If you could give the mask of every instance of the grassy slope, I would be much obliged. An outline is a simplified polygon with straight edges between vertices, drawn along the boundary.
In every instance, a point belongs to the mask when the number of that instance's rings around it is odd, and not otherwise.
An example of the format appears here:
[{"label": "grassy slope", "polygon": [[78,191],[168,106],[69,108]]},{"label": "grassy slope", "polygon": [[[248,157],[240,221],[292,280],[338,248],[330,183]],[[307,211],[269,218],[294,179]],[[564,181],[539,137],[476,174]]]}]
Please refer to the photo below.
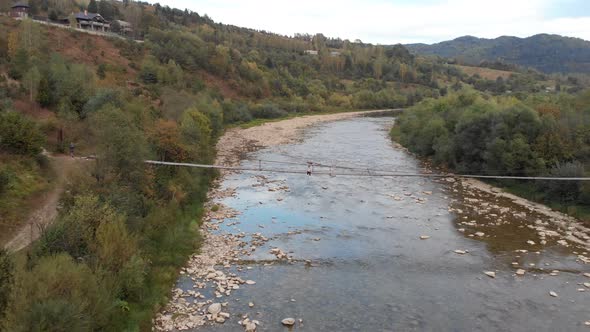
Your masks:
[{"label": "grassy slope", "polygon": [[30,212],[42,198],[43,194],[52,188],[53,173],[48,169],[41,168],[35,159],[31,158],[0,155],[0,173],[7,177],[8,181],[5,191],[0,194],[0,247],[3,247],[5,243],[19,228]]},{"label": "grassy slope", "polygon": [[459,69],[466,74],[470,76],[477,74],[482,78],[495,81],[498,77],[502,77],[503,79],[507,79],[514,72],[498,70],[488,68],[476,67],[460,65],[454,65]]}]

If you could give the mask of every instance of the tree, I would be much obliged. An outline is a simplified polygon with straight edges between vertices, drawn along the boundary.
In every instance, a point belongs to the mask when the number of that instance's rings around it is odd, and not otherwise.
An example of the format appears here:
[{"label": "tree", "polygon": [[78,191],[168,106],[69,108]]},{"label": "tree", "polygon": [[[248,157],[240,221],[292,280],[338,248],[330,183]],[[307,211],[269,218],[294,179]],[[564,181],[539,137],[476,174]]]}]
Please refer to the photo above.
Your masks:
[{"label": "tree", "polygon": [[21,79],[25,73],[29,70],[29,55],[27,51],[23,48],[19,48],[15,55],[11,59],[9,69],[9,74],[12,78],[17,79]]},{"label": "tree", "polygon": [[113,5],[110,1],[100,1],[98,4],[98,10],[97,12],[106,19],[106,20],[111,21],[114,19],[116,14],[118,14],[117,7]]},{"label": "tree", "polygon": [[97,76],[100,78],[98,79],[104,80],[106,77],[106,65],[103,63],[102,63],[98,65],[97,72]]},{"label": "tree", "polygon": [[71,28],[76,29],[78,25],[76,17],[73,13],[68,16],[69,23]]},{"label": "tree", "polygon": [[20,47],[19,39],[19,35],[18,31],[13,31],[9,33],[8,40],[8,55],[10,59],[11,59],[16,56],[17,53]]},{"label": "tree", "polygon": [[99,12],[98,5],[96,1],[97,0],[90,0],[89,4],[88,5],[87,9],[89,13],[97,13]]},{"label": "tree", "polygon": [[109,175],[119,180],[120,185],[129,185],[135,188],[139,188],[145,185],[145,167],[144,162],[147,158],[148,151],[146,138],[131,115],[117,108],[111,107],[101,109],[90,118],[92,124],[94,139],[98,152],[100,162],[98,172],[104,175]]},{"label": "tree", "polygon": [[37,67],[33,67],[26,73],[23,79],[24,83],[26,87],[29,92],[29,97],[31,102],[34,101],[37,96],[39,84],[41,79],[41,75]]},{"label": "tree", "polygon": [[53,21],[57,21],[58,19],[58,15],[57,11],[52,9],[49,13],[49,17],[48,15],[49,20]]},{"label": "tree", "polygon": [[199,158],[205,158],[208,154],[209,145],[211,134],[211,124],[208,117],[195,108],[189,108],[183,114],[180,127],[184,142],[188,146],[191,153],[190,158],[194,160],[199,160]]},{"label": "tree", "polygon": [[13,112],[0,113],[0,151],[3,151],[16,154],[33,156],[41,152],[41,147],[44,141],[44,138],[35,122],[25,118],[24,116],[19,113]]},{"label": "tree", "polygon": [[78,331],[105,330],[112,308],[112,295],[106,284],[102,284],[86,264],[77,264],[68,254],[59,254],[55,256],[42,257],[31,271],[23,271],[16,276],[16,282],[11,298],[11,304],[6,317],[8,331]]},{"label": "tree", "polygon": [[114,33],[120,33],[121,31],[121,26],[118,20],[114,20],[111,24],[111,31]]},{"label": "tree", "polygon": [[37,96],[37,100],[42,107],[48,107],[54,105],[55,101],[53,95],[53,90],[52,85],[50,81],[45,74],[43,75],[39,83]]},{"label": "tree", "polygon": [[41,36],[40,27],[38,23],[36,23],[30,19],[26,19],[22,21],[20,31],[21,43],[21,47],[27,51],[30,56],[38,55],[41,42]]},{"label": "tree", "polygon": [[180,131],[176,122],[171,120],[166,120],[160,119],[155,124],[150,136],[153,145],[154,145],[160,161],[172,161],[179,162],[188,161],[188,153],[185,148],[182,139]]},{"label": "tree", "polygon": [[12,288],[14,280],[14,265],[11,258],[6,250],[0,248],[0,330],[2,327],[1,323],[6,311],[9,302],[9,298]]}]

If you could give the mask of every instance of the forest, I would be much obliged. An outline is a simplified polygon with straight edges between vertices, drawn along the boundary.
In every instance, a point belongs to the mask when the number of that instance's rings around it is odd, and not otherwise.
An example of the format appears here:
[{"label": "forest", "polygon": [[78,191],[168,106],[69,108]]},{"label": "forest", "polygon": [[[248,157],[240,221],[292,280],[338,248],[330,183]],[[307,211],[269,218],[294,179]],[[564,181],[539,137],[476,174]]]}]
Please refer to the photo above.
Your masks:
[{"label": "forest", "polygon": [[[590,131],[590,93],[544,95],[532,94],[523,100],[504,96],[493,97],[473,91],[463,91],[442,98],[423,101],[400,116],[392,132],[393,137],[417,155],[430,158],[440,167],[447,168],[461,174],[567,177],[585,177],[590,164]],[[581,181],[562,182],[542,181],[521,181],[511,180],[497,183],[519,194],[548,204],[571,214],[584,218],[588,216],[590,201],[590,186]]]},{"label": "forest", "polygon": [[469,64],[478,64],[482,62],[489,62],[500,61],[523,67],[528,67],[546,73],[590,73],[590,66],[587,60],[590,56],[590,42],[583,39],[546,34],[538,34],[525,38],[504,36],[493,39],[478,38],[470,36],[465,36],[431,45],[421,44],[413,44],[405,45],[413,52],[423,55],[435,55],[447,58],[453,58],[461,62]]},{"label": "forest", "polygon": [[[211,163],[215,156],[215,143],[226,127],[308,113],[413,107],[400,120],[396,131],[400,141],[413,151],[459,171],[520,174],[583,174],[588,158],[588,94],[571,95],[583,89],[583,82],[565,77],[549,77],[534,71],[520,70],[501,80],[466,74],[444,58],[415,56],[402,45],[382,46],[325,37],[321,34],[286,36],[218,23],[195,12],[131,1],[30,0],[32,15],[62,18],[77,10],[97,11],[108,19],[123,19],[133,24],[135,34],[126,40],[112,36],[95,36],[72,30],[41,25],[32,20],[16,21],[0,15],[0,212],[4,229],[14,230],[29,208],[28,201],[56,185],[50,154],[66,153],[70,143],[75,143],[77,154],[91,157],[68,183],[60,202],[58,219],[27,249],[15,254],[0,250],[0,328],[9,331],[52,330],[56,331],[151,330],[152,316],[165,302],[178,270],[199,245],[198,229],[207,190],[217,174],[211,171],[146,166],[142,160]],[[567,190],[563,204],[585,204],[590,189],[577,185],[574,191],[546,184],[539,190],[548,197]],[[1,0],[0,12],[6,11],[12,1]],[[545,93],[547,87],[558,85],[560,93]]]}]

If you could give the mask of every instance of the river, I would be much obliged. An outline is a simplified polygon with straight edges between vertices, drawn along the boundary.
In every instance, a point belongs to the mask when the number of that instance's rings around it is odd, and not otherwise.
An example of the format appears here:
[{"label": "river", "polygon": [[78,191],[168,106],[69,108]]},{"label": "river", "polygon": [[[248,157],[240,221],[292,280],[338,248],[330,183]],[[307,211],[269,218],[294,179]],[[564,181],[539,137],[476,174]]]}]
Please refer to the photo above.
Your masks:
[{"label": "river", "polygon": [[[259,233],[270,240],[239,260],[239,273],[234,266],[226,271],[256,281],[256,285],[244,285],[219,301],[228,303],[224,309],[233,315],[224,324],[208,323],[198,331],[244,331],[238,323],[242,315],[261,321],[258,331],[275,331],[288,330],[280,324],[284,317],[297,318],[294,330],[313,331],[563,331],[589,330],[583,323],[590,319],[590,285],[584,286],[590,279],[581,274],[590,271],[579,259],[578,254],[586,255],[583,246],[560,246],[551,237],[541,246],[538,229],[528,226],[536,221],[552,229],[543,217],[505,200],[467,192],[447,181],[410,177],[367,177],[245,172],[226,176],[221,187],[236,189],[236,194],[219,202],[241,212],[240,216],[225,221],[217,232],[235,234],[242,232],[246,234]],[[263,159],[263,166],[305,171],[306,167],[283,162],[303,163],[309,161],[357,168],[379,168],[414,173],[424,171],[419,161],[390,141],[388,132],[394,120],[390,117],[365,117],[320,124],[306,129],[304,137],[300,142],[267,148],[249,154],[240,166],[257,168]],[[472,202],[504,210],[505,214],[478,213]],[[291,256],[292,260],[279,260],[269,251],[277,247]],[[182,275],[177,287],[190,290],[193,280]],[[204,288],[200,292],[212,298],[212,289]],[[524,276],[515,275],[517,268],[526,271]],[[353,171],[334,167],[334,173]],[[483,271],[494,271],[494,278],[485,275]],[[317,168],[313,172],[330,170]]]}]

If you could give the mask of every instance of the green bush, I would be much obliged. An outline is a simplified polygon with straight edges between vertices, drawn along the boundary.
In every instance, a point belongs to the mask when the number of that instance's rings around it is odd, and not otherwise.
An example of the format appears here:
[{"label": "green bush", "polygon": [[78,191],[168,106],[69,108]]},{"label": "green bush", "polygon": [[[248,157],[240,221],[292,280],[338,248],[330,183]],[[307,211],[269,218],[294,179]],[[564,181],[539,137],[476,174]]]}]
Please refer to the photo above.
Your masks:
[{"label": "green bush", "polygon": [[79,331],[104,330],[109,321],[113,308],[111,291],[107,287],[108,283],[84,264],[76,263],[68,254],[60,254],[41,258],[31,271],[18,271],[15,277],[15,286],[11,296],[11,305],[7,311],[6,322],[7,331]]},{"label": "green bush", "polygon": [[0,169],[0,195],[7,191],[10,183],[10,175],[6,170],[2,169]]},{"label": "green bush", "polygon": [[0,113],[0,151],[16,154],[33,156],[41,152],[41,147],[44,142],[44,138],[36,124],[32,121],[26,118],[19,113],[13,112],[7,112],[3,113]]},{"label": "green bush", "polygon": [[257,106],[253,108],[252,113],[253,117],[258,118],[267,119],[271,119],[280,118],[286,116],[287,112],[281,109],[275,104],[268,103],[266,104]]},{"label": "green bush", "polygon": [[14,280],[14,265],[7,251],[1,248],[0,249],[0,330],[2,330],[2,321],[9,303],[9,299],[13,284]]}]

